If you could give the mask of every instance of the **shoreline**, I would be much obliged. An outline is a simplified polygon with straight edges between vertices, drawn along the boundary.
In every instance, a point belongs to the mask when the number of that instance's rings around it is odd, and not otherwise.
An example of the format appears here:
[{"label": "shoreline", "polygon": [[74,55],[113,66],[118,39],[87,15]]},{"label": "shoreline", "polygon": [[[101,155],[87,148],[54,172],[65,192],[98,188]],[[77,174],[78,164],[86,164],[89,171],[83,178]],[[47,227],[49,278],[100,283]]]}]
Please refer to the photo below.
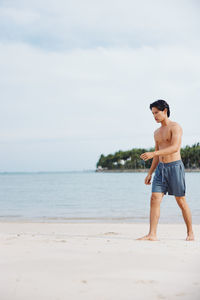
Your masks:
[{"label": "shoreline", "polygon": [[[116,169],[118,170],[112,169],[108,169],[100,170],[96,169],[95,172],[99,172],[99,173],[103,172],[104,174],[104,172],[111,173],[124,173],[122,172],[127,173],[148,173],[149,169]],[[196,169],[192,169],[190,168],[186,169],[185,167],[185,173],[190,172],[188,173],[193,172],[200,172],[200,168]]]},{"label": "shoreline", "polygon": [[[12,222],[13,221],[4,221],[0,220],[0,224],[8,224],[12,227],[13,225],[13,232],[17,230],[17,226],[15,229],[14,224],[18,223],[19,225],[20,226],[24,224],[30,224],[30,226],[40,226],[41,224],[45,226],[54,227],[60,226],[67,227],[68,225],[75,226],[75,227],[79,225],[81,230],[81,226],[83,225],[83,227],[88,226],[92,227],[93,225],[97,225],[97,227],[103,227],[108,225],[112,227],[112,226],[127,227],[127,228],[133,225],[134,225],[139,228],[144,226],[148,228],[149,226],[149,222],[143,222],[139,223],[135,222],[129,223],[121,223],[115,222],[112,223],[108,222],[96,223],[88,222],[84,223],[74,222],[70,223],[62,222],[46,222],[40,221],[34,222],[27,220],[26,222],[25,220]],[[172,226],[184,227],[186,232],[186,227],[184,221],[180,222],[182,223],[174,223],[176,222],[168,223],[158,223],[158,228],[159,226],[163,227],[168,226],[174,227]],[[200,221],[198,224],[194,224],[194,226],[199,228],[200,231]],[[2,229],[0,226],[0,235],[2,232],[3,227]],[[27,227],[24,227],[25,232],[26,231]],[[200,240],[200,235],[199,237],[199,242]]]},{"label": "shoreline", "polygon": [[[95,221],[97,220],[92,221],[87,219],[85,220],[71,219],[68,221],[60,220],[58,219],[51,221],[51,219],[44,220],[32,219],[17,219],[13,220],[9,219],[0,220],[0,224],[8,223],[13,224],[41,224],[55,224],[66,225],[70,224],[72,225],[76,224],[81,226],[85,224],[90,225],[94,225],[95,227],[95,224],[100,225],[104,224],[113,225],[149,225],[149,217],[148,220],[145,222],[141,220],[142,221],[119,221],[106,219],[102,219],[102,221]],[[185,221],[181,218],[178,222],[173,220],[169,221],[161,220],[159,220],[159,224],[164,225],[183,225]],[[200,221],[196,222],[194,219],[192,223],[196,226],[200,225]]]}]

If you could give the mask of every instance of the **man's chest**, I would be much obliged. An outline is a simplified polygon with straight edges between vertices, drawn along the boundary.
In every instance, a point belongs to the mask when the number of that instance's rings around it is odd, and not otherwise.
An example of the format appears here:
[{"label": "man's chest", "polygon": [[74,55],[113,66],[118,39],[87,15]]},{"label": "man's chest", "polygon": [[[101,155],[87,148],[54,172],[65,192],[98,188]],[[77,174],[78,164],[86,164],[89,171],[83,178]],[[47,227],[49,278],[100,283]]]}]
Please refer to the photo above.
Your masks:
[{"label": "man's chest", "polygon": [[156,141],[160,144],[161,143],[170,143],[172,136],[172,134],[170,128],[163,128],[161,129],[160,129],[156,132],[155,137]]}]

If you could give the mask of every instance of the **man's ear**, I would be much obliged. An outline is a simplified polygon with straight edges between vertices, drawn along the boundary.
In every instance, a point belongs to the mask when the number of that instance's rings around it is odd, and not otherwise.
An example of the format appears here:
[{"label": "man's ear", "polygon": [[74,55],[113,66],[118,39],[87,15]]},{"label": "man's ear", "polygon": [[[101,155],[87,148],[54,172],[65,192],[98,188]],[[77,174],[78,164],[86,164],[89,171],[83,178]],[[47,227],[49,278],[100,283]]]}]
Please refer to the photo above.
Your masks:
[{"label": "man's ear", "polygon": [[168,111],[166,107],[164,110],[164,111],[167,115],[167,111]]}]

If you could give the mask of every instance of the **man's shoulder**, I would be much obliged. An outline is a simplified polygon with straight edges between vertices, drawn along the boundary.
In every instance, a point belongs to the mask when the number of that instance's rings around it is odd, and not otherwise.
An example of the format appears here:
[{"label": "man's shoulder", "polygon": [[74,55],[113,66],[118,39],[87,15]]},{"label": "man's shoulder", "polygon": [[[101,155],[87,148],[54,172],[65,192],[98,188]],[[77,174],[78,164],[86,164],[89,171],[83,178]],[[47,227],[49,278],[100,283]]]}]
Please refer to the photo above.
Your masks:
[{"label": "man's shoulder", "polygon": [[154,135],[155,135],[159,132],[160,128],[158,128],[154,131]]},{"label": "man's shoulder", "polygon": [[170,125],[171,129],[177,129],[182,130],[182,128],[180,124],[176,122],[172,121],[171,121]]}]

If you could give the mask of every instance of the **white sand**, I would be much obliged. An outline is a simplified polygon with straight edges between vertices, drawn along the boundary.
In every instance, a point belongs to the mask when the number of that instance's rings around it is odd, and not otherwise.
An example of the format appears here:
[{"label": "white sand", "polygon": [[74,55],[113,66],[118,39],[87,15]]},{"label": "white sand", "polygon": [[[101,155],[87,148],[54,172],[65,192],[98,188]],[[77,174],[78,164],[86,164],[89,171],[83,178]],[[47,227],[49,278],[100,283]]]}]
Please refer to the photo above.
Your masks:
[{"label": "white sand", "polygon": [[19,223],[0,222],[0,300],[62,300],[137,300],[174,299],[200,300],[200,225],[193,225],[196,240],[192,242],[185,241],[186,235],[186,229],[184,224],[158,224],[158,237],[160,241],[155,242],[147,241],[139,241],[135,240],[148,232],[149,224],[116,224],[109,223],[105,224],[95,223],[85,224]]}]

